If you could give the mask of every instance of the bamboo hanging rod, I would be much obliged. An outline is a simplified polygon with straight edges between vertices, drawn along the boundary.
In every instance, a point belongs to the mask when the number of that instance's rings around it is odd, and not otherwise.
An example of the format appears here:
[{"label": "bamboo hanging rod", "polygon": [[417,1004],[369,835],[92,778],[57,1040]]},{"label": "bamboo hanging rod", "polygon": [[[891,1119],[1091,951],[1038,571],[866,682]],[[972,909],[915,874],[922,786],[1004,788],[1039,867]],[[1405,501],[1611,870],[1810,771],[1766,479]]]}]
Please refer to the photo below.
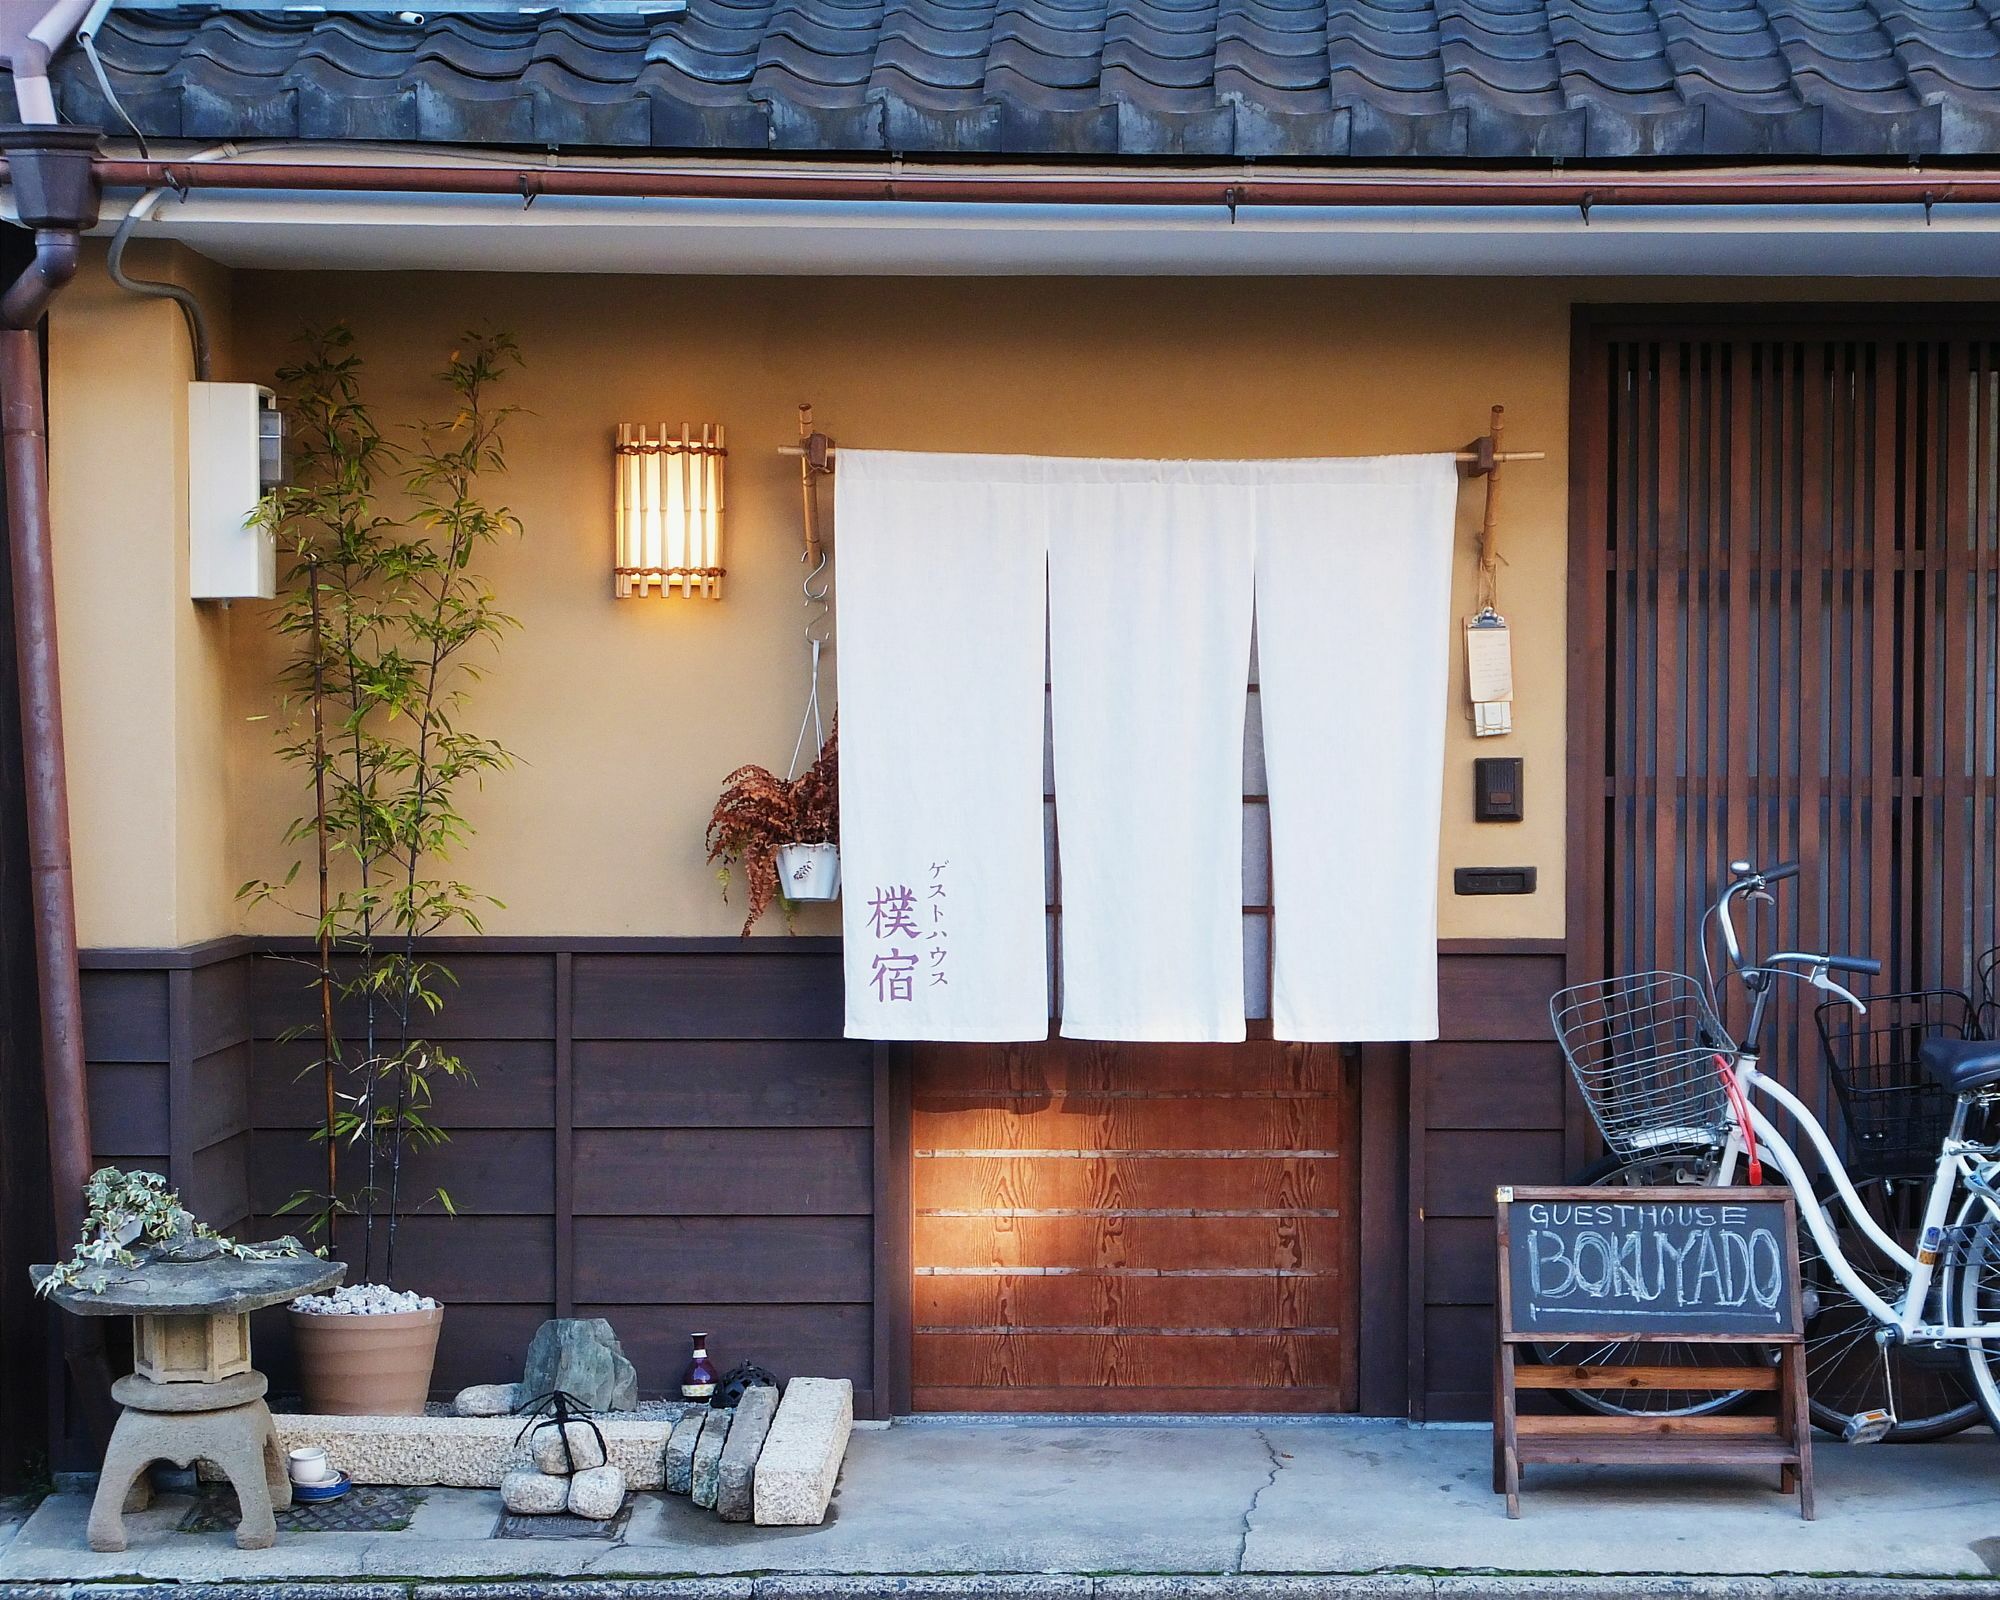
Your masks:
[{"label": "bamboo hanging rod", "polygon": [[[1473,476],[1482,475],[1498,464],[1547,460],[1547,452],[1538,450],[1524,451],[1498,451],[1490,449],[1490,436],[1454,453],[1456,462],[1473,465]],[[818,445],[789,445],[779,447],[778,453],[784,456],[806,459],[815,471],[831,471],[831,463],[838,453],[838,448],[823,435],[814,435],[822,443]],[[1489,446],[1482,450],[1479,445]]]},{"label": "bamboo hanging rod", "polygon": [[[1497,597],[1497,568],[1503,562],[1498,549],[1496,518],[1499,465],[1548,459],[1544,450],[1504,451],[1499,448],[1504,408],[1495,405],[1492,409],[1489,432],[1454,453],[1454,460],[1468,467],[1467,477],[1487,477],[1487,493],[1479,540],[1481,606],[1490,609]],[[779,454],[800,460],[806,560],[816,571],[823,560],[824,547],[819,522],[816,479],[833,472],[837,448],[830,436],[814,428],[811,405],[799,406],[799,444],[779,447]]]}]

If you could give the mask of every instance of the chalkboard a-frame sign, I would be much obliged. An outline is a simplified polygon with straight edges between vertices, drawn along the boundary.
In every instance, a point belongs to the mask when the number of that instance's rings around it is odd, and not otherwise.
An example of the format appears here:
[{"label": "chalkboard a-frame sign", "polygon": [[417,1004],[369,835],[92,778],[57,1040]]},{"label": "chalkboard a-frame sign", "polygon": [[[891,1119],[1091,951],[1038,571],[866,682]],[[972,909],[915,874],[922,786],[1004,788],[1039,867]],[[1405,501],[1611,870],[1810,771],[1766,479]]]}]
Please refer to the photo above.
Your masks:
[{"label": "chalkboard a-frame sign", "polygon": [[[1496,1352],[1494,1485],[1516,1517],[1521,1468],[1528,1463],[1767,1465],[1778,1467],[1781,1492],[1798,1491],[1802,1516],[1813,1516],[1810,1429],[1803,1370],[1803,1335],[1795,1207],[1786,1188],[1500,1188],[1496,1194],[1499,1314]],[[1519,1415],[1519,1390],[1746,1390],[1775,1396],[1775,1415],[1755,1406],[1718,1416]],[[1712,1366],[1690,1365],[1685,1351],[1649,1363],[1648,1344],[1725,1346]],[[1593,1352],[1590,1364],[1563,1364],[1568,1345]],[[1632,1345],[1613,1362],[1600,1359],[1604,1345]],[[1746,1349],[1762,1353],[1759,1365],[1744,1365]]]},{"label": "chalkboard a-frame sign", "polygon": [[1787,1190],[1648,1190],[1668,1198],[1639,1198],[1641,1191],[1598,1188],[1582,1199],[1542,1198],[1543,1190],[1516,1190],[1500,1201],[1512,1327],[1546,1337],[1625,1339],[1641,1337],[1757,1339],[1801,1332],[1792,1199]]}]

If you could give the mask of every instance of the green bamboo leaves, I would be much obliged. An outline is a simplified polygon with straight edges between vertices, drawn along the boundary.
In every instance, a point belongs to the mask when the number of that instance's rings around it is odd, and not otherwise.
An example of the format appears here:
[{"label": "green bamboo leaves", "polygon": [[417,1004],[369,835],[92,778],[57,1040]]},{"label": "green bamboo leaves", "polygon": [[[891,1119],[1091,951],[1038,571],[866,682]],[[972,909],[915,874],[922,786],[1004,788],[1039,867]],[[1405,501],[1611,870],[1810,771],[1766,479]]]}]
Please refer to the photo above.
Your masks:
[{"label": "green bamboo leaves", "polygon": [[[395,442],[383,436],[361,391],[362,364],[347,328],[337,326],[304,334],[297,360],[279,372],[296,442],[293,481],[265,497],[256,521],[276,534],[287,573],[272,625],[287,644],[278,755],[306,777],[312,805],[285,828],[284,841],[302,852],[282,880],[245,883],[240,899],[284,905],[312,924],[314,954],[306,959],[319,1015],[297,1035],[316,1038],[323,1107],[324,1182],[287,1202],[333,1247],[342,1215],[360,1219],[362,1247],[345,1252],[364,1278],[394,1282],[397,1223],[404,1211],[432,1203],[456,1211],[442,1189],[413,1200],[402,1185],[405,1152],[447,1140],[432,1114],[440,1081],[470,1078],[466,1063],[425,1036],[453,979],[447,968],[424,955],[421,941],[445,931],[480,932],[482,912],[498,903],[450,873],[447,864],[473,831],[459,807],[464,791],[514,759],[499,742],[464,727],[467,693],[502,634],[517,626],[472,567],[481,549],[522,532],[513,513],[485,498],[484,481],[506,471],[502,432],[517,408],[496,404],[491,393],[520,358],[513,338],[498,332],[468,333],[437,376],[448,403]],[[316,897],[309,907],[294,903],[299,877],[309,870]]]}]

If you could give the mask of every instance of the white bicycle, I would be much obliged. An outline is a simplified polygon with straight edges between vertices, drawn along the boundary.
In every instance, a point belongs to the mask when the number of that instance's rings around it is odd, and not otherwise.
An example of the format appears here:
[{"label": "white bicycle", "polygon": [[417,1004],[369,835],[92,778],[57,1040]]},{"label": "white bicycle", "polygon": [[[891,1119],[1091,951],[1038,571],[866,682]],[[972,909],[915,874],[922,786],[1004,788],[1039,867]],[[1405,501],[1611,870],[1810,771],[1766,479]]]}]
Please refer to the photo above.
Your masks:
[{"label": "white bicycle", "polygon": [[[1772,886],[1798,875],[1796,863],[1763,871],[1736,861],[1729,884],[1702,920],[1704,966],[1711,918],[1750,1006],[1744,1038],[1734,1042],[1719,1019],[1714,986],[1674,972],[1645,973],[1564,990],[1550,1002],[1555,1031],[1609,1154],[1575,1182],[1622,1185],[1758,1183],[1770,1166],[1798,1198],[1810,1400],[1816,1422],[1854,1442],[1930,1439],[1985,1419],[2000,1430],[2000,1145],[1983,1137],[1989,1109],[2000,1102],[2000,1043],[1979,1038],[1978,1011],[1961,996],[1955,1009],[1933,994],[1864,1003],[1832,974],[1877,974],[1879,961],[1799,950],[1748,958],[1736,921],[1738,901],[1772,898]],[[1851,1133],[1852,1169],[1810,1108],[1760,1067],[1773,993],[1784,981],[1801,981],[1831,996],[1819,1015]],[[1662,1389],[1573,1392],[1578,1406],[1630,1415],[1694,1415],[1731,1408],[1747,1398],[1739,1391]],[[1538,1351],[1551,1364],[1713,1365],[1716,1348],[1571,1344]],[[1866,1030],[1833,1026],[1827,1014],[1862,1017],[1873,1002],[1890,1008]],[[1913,1129],[1922,1141],[1921,1162],[1911,1161]],[[1782,1112],[1795,1138],[1782,1132],[1771,1113]]]}]

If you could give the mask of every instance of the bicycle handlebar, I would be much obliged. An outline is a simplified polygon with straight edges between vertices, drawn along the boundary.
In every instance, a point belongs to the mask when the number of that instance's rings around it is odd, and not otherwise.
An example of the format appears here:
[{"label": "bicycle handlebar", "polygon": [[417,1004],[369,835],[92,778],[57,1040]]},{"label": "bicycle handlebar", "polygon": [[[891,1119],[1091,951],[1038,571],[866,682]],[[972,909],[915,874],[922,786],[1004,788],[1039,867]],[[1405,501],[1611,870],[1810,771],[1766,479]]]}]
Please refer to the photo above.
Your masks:
[{"label": "bicycle handlebar", "polygon": [[[1741,976],[1754,969],[1757,963],[1746,964],[1735,924],[1734,901],[1742,895],[1756,896],[1775,883],[1798,877],[1802,868],[1797,861],[1789,861],[1761,871],[1747,860],[1729,863],[1733,880],[1721,895],[1714,908],[1731,964]],[[1882,972],[1882,962],[1873,958],[1825,953],[1788,952],[1767,960],[1817,966],[1824,969],[1873,976]]]}]

